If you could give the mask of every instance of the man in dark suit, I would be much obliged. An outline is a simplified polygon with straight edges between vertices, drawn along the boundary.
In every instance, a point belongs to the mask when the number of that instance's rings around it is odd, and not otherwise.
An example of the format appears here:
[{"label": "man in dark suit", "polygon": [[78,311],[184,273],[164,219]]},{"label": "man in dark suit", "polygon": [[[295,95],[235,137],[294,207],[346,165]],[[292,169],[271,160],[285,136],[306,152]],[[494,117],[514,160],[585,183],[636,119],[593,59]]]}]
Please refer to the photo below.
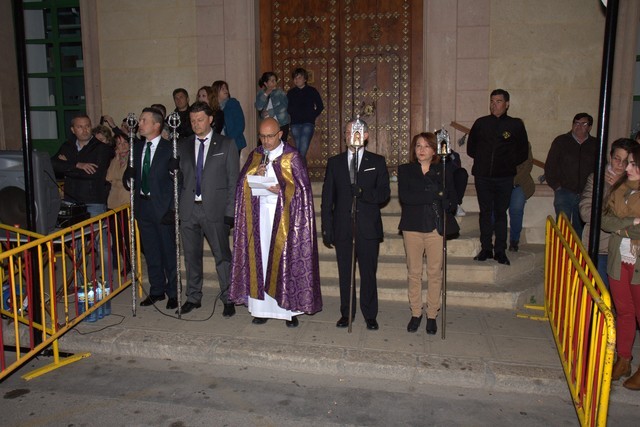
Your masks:
[{"label": "man in dark suit", "polygon": [[232,317],[235,313],[235,305],[228,301],[230,266],[232,256],[229,244],[229,231],[233,226],[235,195],[235,188],[238,177],[239,167],[238,151],[233,140],[214,133],[211,126],[214,118],[213,111],[207,103],[197,102],[191,106],[189,115],[191,126],[195,134],[180,141],[178,151],[180,160],[181,186],[179,213],[181,223],[180,230],[182,238],[187,275],[187,300],[180,309],[185,314],[201,306],[203,275],[203,237],[206,237],[215,259],[221,297],[224,304],[223,317]]},{"label": "man in dark suit", "polygon": [[140,303],[141,306],[149,306],[168,297],[166,309],[174,309],[178,307],[177,300],[176,251],[174,225],[173,200],[173,179],[169,169],[173,155],[172,144],[161,136],[163,125],[163,117],[161,111],[151,108],[145,108],[139,118],[139,134],[145,140],[137,141],[134,146],[134,170],[126,172],[125,177],[134,176],[134,210],[146,259],[150,289],[149,296]]},{"label": "man in dark suit", "polygon": [[[378,330],[377,316],[378,306],[376,275],[380,241],[383,237],[383,231],[380,208],[390,197],[389,175],[384,157],[367,151],[362,146],[358,149],[352,145],[351,132],[354,121],[347,124],[345,133],[348,150],[329,159],[327,164],[321,204],[323,243],[329,247],[335,244],[339,274],[341,305],[341,317],[335,326],[340,327],[348,326],[350,288],[351,284],[352,254],[353,241],[351,216],[353,197],[357,199],[356,210],[357,214],[355,246],[361,281],[360,286],[360,307],[368,329]],[[362,140],[366,143],[369,135],[366,123],[360,120],[363,126]],[[355,314],[356,300],[355,295],[350,313]],[[358,167],[353,164],[353,156],[357,152]],[[354,173],[350,174],[350,168],[354,168]]]}]

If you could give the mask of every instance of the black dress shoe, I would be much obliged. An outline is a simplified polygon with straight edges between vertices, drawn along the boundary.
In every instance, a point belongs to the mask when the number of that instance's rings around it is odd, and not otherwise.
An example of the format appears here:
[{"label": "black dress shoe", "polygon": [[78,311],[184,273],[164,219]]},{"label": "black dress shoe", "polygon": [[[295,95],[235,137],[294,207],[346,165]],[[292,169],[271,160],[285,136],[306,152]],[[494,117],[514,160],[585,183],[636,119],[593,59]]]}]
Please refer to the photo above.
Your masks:
[{"label": "black dress shoe", "polygon": [[293,328],[298,327],[299,323],[297,317],[292,317],[292,319],[290,320],[286,320],[286,326],[289,328]]},{"label": "black dress shoe", "polygon": [[519,246],[518,247],[519,243],[520,242],[513,240],[509,242],[511,243],[510,244],[508,250],[512,252],[518,252]]},{"label": "black dress shoe", "polygon": [[267,318],[255,317],[252,319],[252,323],[257,325],[261,325],[266,323],[268,320]]},{"label": "black dress shoe", "polygon": [[368,330],[378,330],[379,328],[379,326],[376,320],[377,319],[366,319],[366,326]]},{"label": "black dress shoe", "polygon": [[413,333],[415,333],[418,329],[421,323],[421,321],[422,317],[416,317],[412,316],[407,326],[407,331]]},{"label": "black dress shoe", "polygon": [[[340,328],[344,328],[348,327],[348,322],[349,324],[348,317],[343,316],[337,321],[336,326],[336,327]],[[352,321],[353,323],[353,318]]]},{"label": "black dress shoe", "polygon": [[437,331],[437,324],[436,319],[433,319],[427,318],[426,330],[427,334],[431,335],[435,335]]},{"label": "black dress shoe", "polygon": [[498,263],[506,265],[510,265],[510,262],[505,253],[506,252],[496,252],[494,259],[497,261],[498,261]]},{"label": "black dress shoe", "polygon": [[[181,315],[182,314],[186,314],[192,311],[193,310],[201,307],[201,303],[200,302],[194,303],[187,301],[182,306],[180,310]],[[177,315],[178,311],[176,311]]]},{"label": "black dress shoe", "polygon": [[175,309],[178,307],[178,303],[177,298],[169,298],[166,305],[166,309]]},{"label": "black dress shoe", "polygon": [[477,261],[484,261],[488,259],[493,258],[493,252],[492,250],[488,250],[482,249],[473,259]]},{"label": "black dress shoe", "polygon": [[165,299],[165,295],[149,295],[147,298],[140,302],[140,306],[150,306],[154,304],[156,302],[161,301]]},{"label": "black dress shoe", "polygon": [[228,318],[234,316],[236,312],[235,305],[232,303],[227,303],[229,304],[224,304],[223,317]]}]

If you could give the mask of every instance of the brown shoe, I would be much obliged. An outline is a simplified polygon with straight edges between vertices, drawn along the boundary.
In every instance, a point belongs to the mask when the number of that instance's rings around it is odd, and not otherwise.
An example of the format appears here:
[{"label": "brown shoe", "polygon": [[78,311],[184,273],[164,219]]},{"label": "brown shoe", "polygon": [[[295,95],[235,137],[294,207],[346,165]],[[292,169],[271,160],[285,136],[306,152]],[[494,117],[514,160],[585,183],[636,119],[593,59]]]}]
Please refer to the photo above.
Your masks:
[{"label": "brown shoe", "polygon": [[627,379],[623,384],[624,387],[631,390],[640,390],[640,366],[637,371],[634,374],[634,375]]},{"label": "brown shoe", "polygon": [[627,376],[631,375],[631,359],[618,356],[616,361],[612,369],[611,380],[614,381],[618,380],[623,376],[627,377]]}]

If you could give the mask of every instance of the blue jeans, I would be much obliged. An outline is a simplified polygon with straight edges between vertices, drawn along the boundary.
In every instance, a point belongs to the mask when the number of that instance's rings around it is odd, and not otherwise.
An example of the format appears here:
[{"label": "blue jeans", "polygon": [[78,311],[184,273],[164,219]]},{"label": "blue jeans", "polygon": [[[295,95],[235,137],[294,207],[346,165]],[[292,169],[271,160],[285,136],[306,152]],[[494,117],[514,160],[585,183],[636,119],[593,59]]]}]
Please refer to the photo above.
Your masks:
[{"label": "blue jeans", "polygon": [[583,223],[580,217],[579,208],[580,194],[559,187],[554,194],[554,207],[556,215],[556,220],[560,213],[564,212],[578,236],[578,240],[581,238],[583,230]]},{"label": "blue jeans", "polygon": [[515,186],[512,191],[509,208],[510,234],[510,241],[519,242],[523,223],[524,209],[526,202],[526,198],[521,186]]},{"label": "blue jeans", "polygon": [[596,265],[598,273],[599,273],[601,277],[603,282],[607,289],[610,289],[609,284],[607,271],[608,255],[609,254],[598,254],[597,265]]},{"label": "blue jeans", "polygon": [[306,158],[306,154],[308,150],[314,133],[315,125],[311,123],[305,123],[301,124],[291,124],[290,129],[296,145],[297,149],[303,158]]},{"label": "blue jeans", "polygon": [[102,214],[106,212],[106,204],[102,204],[96,203],[92,204],[88,203],[86,204],[87,210],[87,211],[90,215],[92,217]]}]

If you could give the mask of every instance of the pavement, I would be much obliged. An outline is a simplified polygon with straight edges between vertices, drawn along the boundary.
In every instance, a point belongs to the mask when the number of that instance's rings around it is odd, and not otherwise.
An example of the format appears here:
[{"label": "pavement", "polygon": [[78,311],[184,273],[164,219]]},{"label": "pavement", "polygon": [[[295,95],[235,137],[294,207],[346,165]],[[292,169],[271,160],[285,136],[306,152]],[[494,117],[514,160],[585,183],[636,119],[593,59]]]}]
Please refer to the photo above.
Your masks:
[{"label": "pavement", "polygon": [[[112,301],[112,314],[94,323],[83,322],[63,337],[59,344],[62,351],[99,353],[117,357],[137,357],[163,359],[182,362],[212,362],[233,366],[252,366],[325,375],[411,382],[415,384],[457,386],[499,391],[553,395],[571,399],[548,321],[519,318],[514,310],[448,306],[446,314],[446,338],[442,339],[440,317],[437,335],[426,335],[424,318],[418,333],[408,333],[405,328],[410,318],[408,303],[380,301],[378,320],[381,329],[374,331],[367,330],[360,313],[356,315],[351,333],[335,326],[339,313],[339,300],[335,297],[324,297],[324,310],[312,316],[301,315],[298,328],[287,328],[284,321],[271,319],[265,325],[254,325],[245,307],[237,305],[237,314],[231,318],[222,318],[222,304],[219,300],[214,310],[213,288],[205,288],[202,306],[178,319],[173,310],[165,310],[166,300],[158,303],[156,307],[137,307],[136,316],[132,315],[131,293],[128,288]],[[612,388],[611,401],[636,404],[639,395],[623,388],[618,380]],[[635,360],[640,360],[640,349],[637,344],[634,348]]]}]

